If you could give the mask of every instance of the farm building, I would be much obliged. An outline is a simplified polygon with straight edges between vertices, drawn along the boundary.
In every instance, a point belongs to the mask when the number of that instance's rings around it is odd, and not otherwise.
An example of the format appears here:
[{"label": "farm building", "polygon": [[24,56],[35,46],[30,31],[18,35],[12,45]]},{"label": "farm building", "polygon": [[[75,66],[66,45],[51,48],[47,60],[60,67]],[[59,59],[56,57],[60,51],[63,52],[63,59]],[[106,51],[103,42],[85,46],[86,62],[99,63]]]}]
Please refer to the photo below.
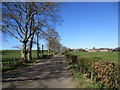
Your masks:
[{"label": "farm building", "polygon": [[89,52],[96,52],[96,49],[88,49],[90,50],[86,50]]},{"label": "farm building", "polygon": [[86,50],[89,52],[111,52],[112,50],[113,49],[105,48],[101,48],[97,49],[92,49]]},{"label": "farm building", "polygon": [[112,50],[113,49],[105,48],[100,48],[100,50],[99,48],[100,52],[111,52]]},{"label": "farm building", "polygon": [[120,47],[113,49],[113,53],[114,52],[120,51]]}]

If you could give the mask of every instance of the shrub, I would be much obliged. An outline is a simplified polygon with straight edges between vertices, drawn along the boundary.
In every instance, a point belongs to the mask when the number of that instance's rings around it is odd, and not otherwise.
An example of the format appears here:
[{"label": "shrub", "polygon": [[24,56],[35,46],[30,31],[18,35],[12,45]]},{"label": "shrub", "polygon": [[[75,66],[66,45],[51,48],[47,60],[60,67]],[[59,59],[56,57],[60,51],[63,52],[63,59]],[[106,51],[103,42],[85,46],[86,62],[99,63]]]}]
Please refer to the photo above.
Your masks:
[{"label": "shrub", "polygon": [[119,88],[120,82],[119,74],[120,70],[120,65],[116,63],[105,61],[98,59],[83,58],[73,55],[65,54],[65,60],[68,62],[74,64],[72,65],[77,64],[76,67],[79,68],[79,71],[84,74],[87,74],[87,77],[94,81],[94,82],[98,82],[96,83],[100,82],[99,85],[101,87],[103,86],[111,88]]}]

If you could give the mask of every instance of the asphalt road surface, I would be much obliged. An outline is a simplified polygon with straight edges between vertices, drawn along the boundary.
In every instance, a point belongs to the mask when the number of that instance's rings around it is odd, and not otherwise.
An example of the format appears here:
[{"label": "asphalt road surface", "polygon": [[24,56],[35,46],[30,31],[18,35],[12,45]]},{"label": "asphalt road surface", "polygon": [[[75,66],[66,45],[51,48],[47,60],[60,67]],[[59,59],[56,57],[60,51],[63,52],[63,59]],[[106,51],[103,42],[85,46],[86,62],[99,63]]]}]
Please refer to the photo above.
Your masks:
[{"label": "asphalt road surface", "polygon": [[29,66],[25,68],[23,68],[19,70],[11,72],[7,72],[3,74],[2,79],[3,79],[2,84],[2,88],[75,88],[74,82],[73,81],[70,75],[68,70],[67,70],[65,62],[63,57],[59,54],[56,55],[50,59],[45,60],[37,63],[34,65]]}]

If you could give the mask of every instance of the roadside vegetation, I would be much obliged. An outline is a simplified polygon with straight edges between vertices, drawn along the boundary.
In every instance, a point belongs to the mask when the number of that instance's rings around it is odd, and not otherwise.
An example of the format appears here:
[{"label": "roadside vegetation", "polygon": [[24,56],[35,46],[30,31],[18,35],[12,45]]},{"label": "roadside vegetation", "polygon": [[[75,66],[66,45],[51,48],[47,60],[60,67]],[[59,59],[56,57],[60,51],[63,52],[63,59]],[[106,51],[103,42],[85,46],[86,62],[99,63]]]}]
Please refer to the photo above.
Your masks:
[{"label": "roadside vegetation", "polygon": [[[33,60],[32,61],[34,62],[28,63],[19,64],[19,60],[21,59],[21,51],[19,50],[3,50],[2,53],[2,70],[3,72],[6,71],[15,69],[25,67],[28,65],[32,65],[30,64],[35,63],[38,61],[40,61],[44,59],[42,58],[46,59],[44,58],[49,58],[48,55],[48,51],[46,50],[43,51],[45,52],[40,54],[41,59],[38,59],[37,56],[37,50],[32,50],[32,54]],[[52,54],[53,53],[49,54],[52,55]],[[41,50],[40,52],[42,52]]]},{"label": "roadside vegetation", "polygon": [[77,87],[86,88],[112,88],[116,89],[119,88],[119,81],[120,83],[119,74],[120,66],[118,62],[118,52],[67,52],[69,53],[64,53],[65,57],[65,59],[70,70],[73,75],[74,78],[77,83]]},{"label": "roadside vegetation", "polygon": [[92,83],[94,82],[90,79],[86,77],[85,76],[85,75],[80,72],[75,64],[70,64],[70,62],[68,66],[70,70],[74,80],[76,87],[77,88],[99,88],[99,87],[96,83]]}]

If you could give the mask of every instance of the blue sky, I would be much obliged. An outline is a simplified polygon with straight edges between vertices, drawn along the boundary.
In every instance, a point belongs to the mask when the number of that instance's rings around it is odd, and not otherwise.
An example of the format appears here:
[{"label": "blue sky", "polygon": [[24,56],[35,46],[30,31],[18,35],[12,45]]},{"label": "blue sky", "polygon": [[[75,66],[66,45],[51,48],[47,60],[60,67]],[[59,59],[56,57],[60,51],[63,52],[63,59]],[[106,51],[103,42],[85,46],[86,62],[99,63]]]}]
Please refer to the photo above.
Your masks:
[{"label": "blue sky", "polygon": [[64,43],[62,44],[71,48],[92,48],[94,47],[99,48],[103,47],[107,48],[113,48],[118,46],[118,8],[117,3],[104,2],[100,3],[101,2],[95,3],[96,2],[92,3],[93,2],[87,3],[78,2],[76,3],[65,3],[65,5],[62,9],[63,12],[61,14],[63,18],[64,22],[62,26],[58,28],[59,33],[61,36],[61,42]]},{"label": "blue sky", "polygon": [[[101,48],[114,48],[118,46],[118,8],[117,4],[119,3],[111,2],[74,2],[65,2],[61,9],[61,17],[62,17],[64,21],[62,25],[57,27],[56,28],[56,29],[59,33],[61,37],[61,43],[65,46],[71,48],[94,48],[92,47]],[[12,38],[7,38],[8,42],[3,42],[3,49],[13,49],[12,47],[16,45],[21,45],[17,40],[11,37]],[[41,40],[41,44],[45,44],[44,41]],[[34,48],[35,49],[36,49],[35,45]]]}]

